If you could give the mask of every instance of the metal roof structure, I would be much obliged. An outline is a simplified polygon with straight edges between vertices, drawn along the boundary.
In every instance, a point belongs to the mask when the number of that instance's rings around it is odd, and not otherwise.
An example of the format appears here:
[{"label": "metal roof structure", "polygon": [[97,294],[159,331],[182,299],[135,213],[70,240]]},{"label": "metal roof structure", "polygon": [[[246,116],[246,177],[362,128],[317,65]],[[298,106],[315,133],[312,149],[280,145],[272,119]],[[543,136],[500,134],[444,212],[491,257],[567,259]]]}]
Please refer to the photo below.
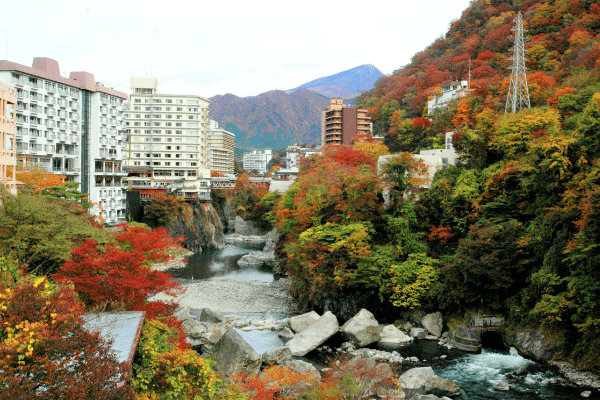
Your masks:
[{"label": "metal roof structure", "polygon": [[119,362],[126,361],[131,364],[140,336],[145,316],[145,312],[132,311],[134,312],[116,312],[86,313],[83,318],[85,322],[83,326],[87,330],[91,332],[99,332],[104,339],[108,340],[113,339],[111,349],[115,354]]}]

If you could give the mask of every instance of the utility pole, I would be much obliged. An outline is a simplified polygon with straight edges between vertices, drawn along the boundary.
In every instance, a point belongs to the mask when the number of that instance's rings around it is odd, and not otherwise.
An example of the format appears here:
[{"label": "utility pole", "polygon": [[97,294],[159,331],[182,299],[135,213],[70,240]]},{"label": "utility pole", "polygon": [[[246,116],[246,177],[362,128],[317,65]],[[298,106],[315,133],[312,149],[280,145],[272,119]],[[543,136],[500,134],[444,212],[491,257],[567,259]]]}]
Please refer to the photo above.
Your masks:
[{"label": "utility pole", "polygon": [[468,72],[468,91],[470,91],[471,74],[471,59],[469,59]]},{"label": "utility pole", "polygon": [[521,13],[519,12],[515,21],[515,25],[512,30],[514,31],[514,45],[512,49],[514,55],[508,59],[513,61],[513,65],[508,68],[512,69],[511,78],[506,100],[505,112],[510,112],[515,113],[521,111],[524,107],[531,108],[526,75],[524,36],[523,22]]}]

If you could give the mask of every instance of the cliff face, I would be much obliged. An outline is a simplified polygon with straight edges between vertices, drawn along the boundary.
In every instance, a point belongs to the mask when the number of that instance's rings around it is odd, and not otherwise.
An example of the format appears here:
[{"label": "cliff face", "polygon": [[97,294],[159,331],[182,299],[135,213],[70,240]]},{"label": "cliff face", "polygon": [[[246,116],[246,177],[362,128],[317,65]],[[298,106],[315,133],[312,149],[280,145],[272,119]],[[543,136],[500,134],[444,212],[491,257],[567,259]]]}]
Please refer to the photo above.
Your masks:
[{"label": "cliff face", "polygon": [[220,217],[211,203],[198,203],[196,204],[187,204],[182,214],[177,216],[168,228],[170,235],[174,237],[185,236],[184,246],[191,251],[198,252],[205,250],[215,250],[225,247],[224,236],[224,227]]}]

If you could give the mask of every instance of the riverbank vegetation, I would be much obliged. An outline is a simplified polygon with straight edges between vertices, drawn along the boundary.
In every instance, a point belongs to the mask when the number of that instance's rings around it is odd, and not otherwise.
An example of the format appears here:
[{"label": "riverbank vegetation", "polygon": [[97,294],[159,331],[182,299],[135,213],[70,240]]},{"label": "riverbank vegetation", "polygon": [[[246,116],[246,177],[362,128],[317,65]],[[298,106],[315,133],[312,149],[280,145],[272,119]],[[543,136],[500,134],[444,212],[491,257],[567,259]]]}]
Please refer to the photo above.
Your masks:
[{"label": "riverbank vegetation", "polygon": [[[460,314],[473,309],[508,316],[511,323],[546,329],[558,345],[559,355],[585,368],[600,372],[600,360],[595,356],[600,350],[600,278],[597,267],[600,249],[597,222],[599,213],[600,107],[600,7],[593,2],[581,0],[545,2],[532,0],[524,2],[474,1],[459,20],[452,22],[449,32],[389,77],[382,77],[373,90],[361,96],[360,102],[371,111],[376,133],[384,136],[384,143],[399,156],[377,173],[375,161],[358,141],[352,148],[327,149],[324,155],[310,158],[302,165],[297,183],[283,196],[276,209],[277,224],[283,234],[279,249],[294,285],[293,294],[310,307],[322,305],[326,298],[368,292],[399,311],[419,307]],[[507,71],[512,22],[518,11],[523,12],[527,32],[528,75],[532,109],[513,114],[503,113],[509,79]],[[454,131],[453,144],[460,156],[460,165],[439,171],[427,186],[417,181],[425,171],[406,151],[443,147],[446,131]],[[470,60],[472,78],[470,95],[451,104],[448,110],[429,116],[425,102],[440,92],[440,84],[453,78],[466,77]],[[390,204],[384,206],[383,191],[390,191]]]}]

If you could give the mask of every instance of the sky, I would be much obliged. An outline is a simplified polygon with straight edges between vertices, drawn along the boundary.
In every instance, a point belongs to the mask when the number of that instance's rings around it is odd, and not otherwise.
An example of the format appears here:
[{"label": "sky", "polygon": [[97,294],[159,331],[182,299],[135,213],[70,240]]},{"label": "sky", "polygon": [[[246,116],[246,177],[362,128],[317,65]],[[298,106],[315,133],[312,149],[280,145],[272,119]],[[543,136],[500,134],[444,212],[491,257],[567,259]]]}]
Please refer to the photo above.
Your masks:
[{"label": "sky", "polygon": [[365,64],[373,64],[386,75],[408,63],[413,55],[447,32],[450,22],[459,18],[462,11],[468,7],[470,0],[381,0],[349,1],[338,0],[264,1],[197,0],[193,1],[115,0],[86,1],[76,0],[21,0],[1,2],[0,13],[3,17],[0,34],[0,58],[30,66],[35,56],[49,57],[58,61],[63,74],[73,71],[86,71],[94,74],[96,81],[130,94],[129,78],[136,75],[152,75],[158,79],[158,92],[166,94],[189,94],[211,97],[218,94],[231,93],[241,97],[252,96],[274,89],[287,90],[318,78],[331,75]]}]

